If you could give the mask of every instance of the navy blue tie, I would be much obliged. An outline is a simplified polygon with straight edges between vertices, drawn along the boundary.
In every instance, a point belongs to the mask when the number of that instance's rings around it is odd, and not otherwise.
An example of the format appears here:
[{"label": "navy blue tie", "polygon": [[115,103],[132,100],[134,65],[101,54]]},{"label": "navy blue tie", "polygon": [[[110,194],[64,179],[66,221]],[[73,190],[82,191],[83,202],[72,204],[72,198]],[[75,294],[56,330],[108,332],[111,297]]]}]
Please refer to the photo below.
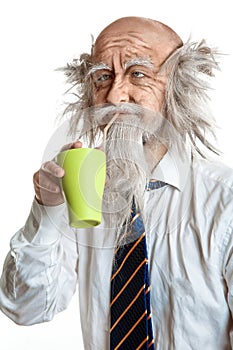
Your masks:
[{"label": "navy blue tie", "polygon": [[[152,327],[150,303],[150,279],[149,275],[145,228],[140,213],[136,212],[135,204],[133,204],[131,217],[130,230],[132,234],[136,232],[138,238],[122,247],[118,247],[115,252],[111,283],[111,301],[110,306],[111,310],[110,331],[110,350],[144,350],[148,349],[152,350],[155,348]],[[151,190],[165,186],[166,184],[160,181],[150,181],[146,189]]]}]

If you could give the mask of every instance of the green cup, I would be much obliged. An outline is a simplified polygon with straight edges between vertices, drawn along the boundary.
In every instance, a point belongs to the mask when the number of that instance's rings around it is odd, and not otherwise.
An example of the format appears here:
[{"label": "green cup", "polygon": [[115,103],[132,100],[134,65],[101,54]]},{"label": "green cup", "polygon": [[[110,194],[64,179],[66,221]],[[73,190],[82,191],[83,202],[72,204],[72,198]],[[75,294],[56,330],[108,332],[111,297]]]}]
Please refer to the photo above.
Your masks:
[{"label": "green cup", "polygon": [[62,180],[62,186],[65,196],[68,208],[69,220],[70,226],[77,228],[86,228],[99,225],[102,219],[102,201],[105,183],[106,173],[106,157],[104,152],[100,150],[89,148],[78,148],[64,151],[58,154],[55,161],[65,170],[65,174]]}]

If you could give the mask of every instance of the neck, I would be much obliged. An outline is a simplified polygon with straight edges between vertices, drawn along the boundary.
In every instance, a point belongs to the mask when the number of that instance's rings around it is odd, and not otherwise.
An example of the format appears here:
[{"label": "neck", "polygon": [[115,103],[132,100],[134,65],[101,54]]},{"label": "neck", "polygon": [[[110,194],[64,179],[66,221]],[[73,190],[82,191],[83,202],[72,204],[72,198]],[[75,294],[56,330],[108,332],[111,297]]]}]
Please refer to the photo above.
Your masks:
[{"label": "neck", "polygon": [[144,152],[146,161],[148,165],[149,171],[152,172],[157,165],[166,153],[167,152],[167,148],[162,144],[161,143],[157,143],[151,142],[150,140],[144,144]]}]

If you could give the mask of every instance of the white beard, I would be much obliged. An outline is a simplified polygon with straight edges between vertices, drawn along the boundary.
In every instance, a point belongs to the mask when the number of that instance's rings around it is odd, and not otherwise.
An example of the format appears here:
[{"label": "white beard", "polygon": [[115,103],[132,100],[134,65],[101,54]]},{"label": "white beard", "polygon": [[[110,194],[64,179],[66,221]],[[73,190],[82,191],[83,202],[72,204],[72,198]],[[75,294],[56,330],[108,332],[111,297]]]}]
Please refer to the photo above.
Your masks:
[{"label": "white beard", "polygon": [[[122,112],[117,119],[108,130],[106,142],[103,145],[107,160],[107,177],[103,202],[103,215],[108,226],[116,229],[117,240],[124,244],[137,238],[126,234],[128,228],[127,225],[131,216],[131,209],[133,200],[142,217],[144,216],[144,197],[146,184],[151,174],[151,169],[147,162],[145,155],[145,143],[150,142],[153,146],[153,150],[161,141],[161,126],[164,118],[159,118],[155,112],[148,111],[132,104],[125,104],[120,107],[108,106],[95,111],[95,120],[102,131],[104,126],[106,126],[116,113]],[[156,153],[155,151],[153,162],[156,164]]]}]

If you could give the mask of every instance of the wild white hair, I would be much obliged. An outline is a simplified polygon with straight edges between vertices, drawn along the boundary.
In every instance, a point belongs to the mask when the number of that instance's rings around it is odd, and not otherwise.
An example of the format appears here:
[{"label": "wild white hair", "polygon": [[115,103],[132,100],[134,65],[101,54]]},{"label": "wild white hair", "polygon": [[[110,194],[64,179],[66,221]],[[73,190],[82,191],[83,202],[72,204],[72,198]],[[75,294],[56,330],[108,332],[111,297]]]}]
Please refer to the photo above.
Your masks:
[{"label": "wild white hair", "polygon": [[208,103],[209,98],[208,91],[210,89],[209,78],[214,76],[214,71],[220,69],[216,59],[219,54],[216,49],[212,49],[206,45],[204,39],[199,43],[193,42],[189,42],[179,48],[166,60],[161,69],[167,72],[167,78],[165,101],[163,112],[164,115],[172,124],[185,140],[189,138],[194,149],[203,156],[204,155],[198,145],[197,139],[206,147],[213,152],[218,153],[216,148],[208,141],[207,136],[209,134],[215,137],[215,121],[211,113]]}]

